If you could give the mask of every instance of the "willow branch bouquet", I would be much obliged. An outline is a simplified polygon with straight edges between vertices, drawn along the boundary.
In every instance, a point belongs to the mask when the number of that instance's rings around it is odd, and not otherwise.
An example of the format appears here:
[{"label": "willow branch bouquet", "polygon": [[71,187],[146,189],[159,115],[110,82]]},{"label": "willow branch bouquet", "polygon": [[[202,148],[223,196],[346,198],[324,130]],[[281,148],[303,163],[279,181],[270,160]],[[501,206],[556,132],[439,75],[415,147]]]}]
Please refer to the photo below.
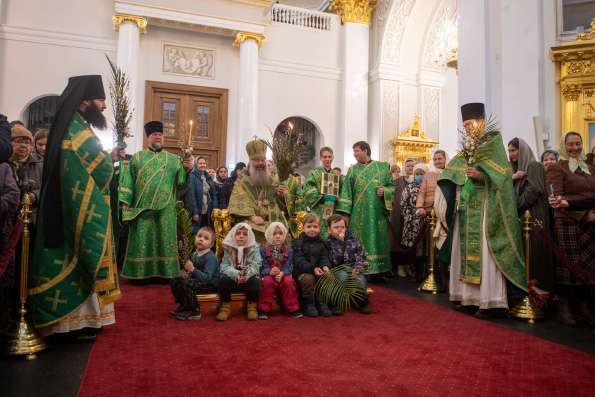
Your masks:
[{"label": "willow branch bouquet", "polygon": [[107,60],[110,66],[112,80],[110,81],[109,90],[114,121],[112,123],[117,144],[123,144],[125,138],[131,137],[129,126],[134,109],[131,108],[131,101],[128,92],[130,88],[130,80],[124,71],[119,67],[114,64],[106,54]]}]

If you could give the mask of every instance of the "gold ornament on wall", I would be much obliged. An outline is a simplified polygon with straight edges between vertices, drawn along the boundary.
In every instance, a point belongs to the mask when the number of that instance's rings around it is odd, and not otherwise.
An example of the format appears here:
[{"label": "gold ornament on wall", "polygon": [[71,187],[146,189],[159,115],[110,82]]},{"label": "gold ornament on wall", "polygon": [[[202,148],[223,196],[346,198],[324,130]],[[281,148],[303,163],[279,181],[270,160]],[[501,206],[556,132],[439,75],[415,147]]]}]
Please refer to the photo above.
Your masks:
[{"label": "gold ornament on wall", "polygon": [[331,0],[329,8],[330,11],[335,11],[341,18],[342,23],[357,23],[369,25],[372,12],[376,6],[377,0]]},{"label": "gold ornament on wall", "polygon": [[416,162],[420,162],[428,164],[432,158],[431,149],[437,146],[438,142],[426,137],[425,133],[421,127],[419,114],[415,113],[413,122],[407,130],[396,137],[390,142],[394,147],[394,157],[393,159],[395,164],[403,164],[406,160],[410,159]]},{"label": "gold ornament on wall", "polygon": [[584,142],[590,142],[595,136],[595,104],[593,93],[595,86],[595,18],[591,23],[591,31],[580,34],[575,41],[564,43],[563,45],[551,48],[551,59],[556,62],[559,69],[559,81],[561,112],[561,124],[558,130],[559,136],[567,131],[576,131],[581,134]]}]

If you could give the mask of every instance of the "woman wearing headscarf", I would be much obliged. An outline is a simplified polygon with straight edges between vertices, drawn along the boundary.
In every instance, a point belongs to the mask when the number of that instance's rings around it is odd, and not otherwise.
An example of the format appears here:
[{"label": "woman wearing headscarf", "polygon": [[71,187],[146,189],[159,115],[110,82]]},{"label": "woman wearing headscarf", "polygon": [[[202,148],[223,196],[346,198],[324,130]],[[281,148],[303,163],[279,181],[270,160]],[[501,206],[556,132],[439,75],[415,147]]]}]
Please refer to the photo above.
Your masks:
[{"label": "woman wearing headscarf", "polygon": [[595,282],[595,167],[587,164],[581,135],[572,131],[565,134],[561,140],[560,155],[561,161],[547,169],[547,182],[552,190],[548,200],[554,211],[555,231],[559,247],[558,256],[561,263],[556,268],[556,287],[559,298],[559,320],[566,325],[573,326],[581,319],[595,327],[595,316],[591,307],[593,296],[593,286]]},{"label": "woman wearing headscarf", "polygon": [[551,251],[545,249],[544,242],[544,233],[550,233],[550,219],[547,198],[548,194],[545,184],[545,167],[537,161],[531,149],[525,141],[515,137],[508,144],[509,161],[513,172],[512,178],[517,200],[518,215],[522,223],[525,211],[529,210],[535,223],[532,229],[531,244],[531,270],[530,279],[537,280],[539,287],[551,292],[554,285],[554,265]]}]

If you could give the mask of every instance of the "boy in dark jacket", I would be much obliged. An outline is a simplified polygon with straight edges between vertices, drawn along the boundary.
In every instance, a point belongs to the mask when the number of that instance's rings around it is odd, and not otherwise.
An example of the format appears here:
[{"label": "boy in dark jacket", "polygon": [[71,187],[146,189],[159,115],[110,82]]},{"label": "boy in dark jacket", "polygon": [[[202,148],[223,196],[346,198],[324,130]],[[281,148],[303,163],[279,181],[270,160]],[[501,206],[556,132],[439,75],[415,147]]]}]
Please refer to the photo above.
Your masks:
[{"label": "boy in dark jacket", "polygon": [[180,320],[199,320],[201,317],[200,308],[196,295],[200,293],[217,292],[219,277],[219,265],[216,257],[211,249],[215,239],[214,231],[208,227],[202,227],[198,232],[195,239],[195,244],[196,250],[192,255],[191,259],[186,262],[181,276],[173,279],[171,282],[171,289],[175,299],[179,306],[170,313]]},{"label": "boy in dark jacket", "polygon": [[329,259],[326,246],[320,235],[320,221],[317,215],[313,213],[309,213],[305,218],[303,232],[298,239],[293,241],[294,261],[294,279],[297,280],[300,287],[302,300],[305,306],[305,315],[311,317],[316,317],[319,313],[326,318],[333,315],[325,302],[318,302],[318,311],[315,305],[314,289],[317,279],[325,273],[329,271]]}]

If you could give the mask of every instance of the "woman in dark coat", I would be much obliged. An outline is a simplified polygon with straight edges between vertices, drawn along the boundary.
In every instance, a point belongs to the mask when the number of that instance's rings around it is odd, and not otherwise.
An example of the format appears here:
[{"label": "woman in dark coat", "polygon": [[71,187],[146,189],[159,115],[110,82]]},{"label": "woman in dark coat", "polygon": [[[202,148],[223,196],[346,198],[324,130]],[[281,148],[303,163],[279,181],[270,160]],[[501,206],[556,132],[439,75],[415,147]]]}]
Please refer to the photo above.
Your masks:
[{"label": "woman in dark coat", "polygon": [[508,145],[510,164],[513,171],[512,177],[517,199],[518,214],[522,224],[525,212],[529,210],[535,223],[532,229],[531,248],[531,270],[530,279],[536,279],[540,288],[551,292],[554,286],[554,266],[552,252],[546,249],[543,233],[550,233],[550,218],[545,177],[545,170],[543,165],[537,161],[531,149],[526,142],[518,138],[513,138]]}]

